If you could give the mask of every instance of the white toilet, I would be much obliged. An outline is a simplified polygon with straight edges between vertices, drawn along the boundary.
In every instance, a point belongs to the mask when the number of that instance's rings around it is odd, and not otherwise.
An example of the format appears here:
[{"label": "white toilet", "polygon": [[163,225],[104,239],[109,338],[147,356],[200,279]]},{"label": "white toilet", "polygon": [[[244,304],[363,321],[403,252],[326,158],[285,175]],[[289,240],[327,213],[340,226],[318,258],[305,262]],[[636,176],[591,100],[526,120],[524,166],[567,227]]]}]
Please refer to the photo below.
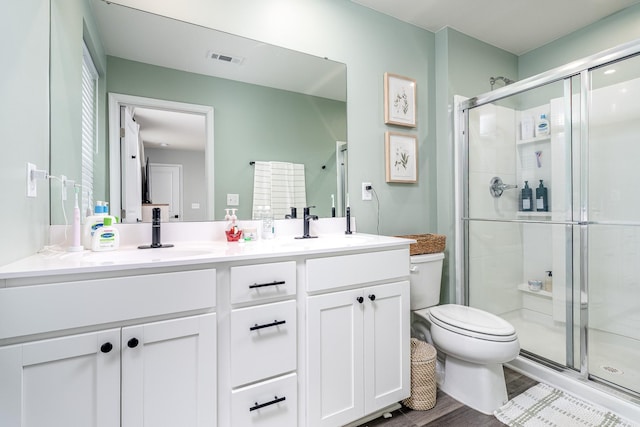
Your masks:
[{"label": "white toilet", "polygon": [[495,315],[475,308],[453,304],[438,306],[444,253],[411,256],[411,285],[412,335],[417,338],[429,342],[435,346],[439,355],[439,370],[438,385],[441,390],[462,403],[485,414],[491,414],[508,400],[502,364],[513,359],[518,355],[520,348],[515,329],[510,323]]}]

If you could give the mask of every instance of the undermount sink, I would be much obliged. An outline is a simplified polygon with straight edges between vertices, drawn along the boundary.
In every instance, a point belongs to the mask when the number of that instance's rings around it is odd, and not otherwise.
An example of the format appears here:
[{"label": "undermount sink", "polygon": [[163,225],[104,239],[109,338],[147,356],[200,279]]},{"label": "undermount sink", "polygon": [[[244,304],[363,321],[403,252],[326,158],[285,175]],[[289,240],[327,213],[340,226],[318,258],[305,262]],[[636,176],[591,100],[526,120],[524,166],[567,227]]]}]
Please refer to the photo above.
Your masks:
[{"label": "undermount sink", "polygon": [[164,247],[166,248],[157,248],[145,249],[129,248],[112,251],[96,252],[91,252],[85,251],[81,253],[69,253],[62,256],[65,258],[72,259],[77,258],[78,261],[84,263],[96,263],[100,264],[113,263],[155,262],[177,260],[188,258],[198,257],[212,254],[212,249],[196,248]]},{"label": "undermount sink", "polygon": [[331,235],[321,235],[314,238],[292,238],[282,239],[282,241],[278,244],[283,247],[308,248],[325,248],[333,247],[337,248],[354,246],[364,244],[373,241],[374,237],[370,236],[346,235],[347,234],[341,235],[333,234]]}]

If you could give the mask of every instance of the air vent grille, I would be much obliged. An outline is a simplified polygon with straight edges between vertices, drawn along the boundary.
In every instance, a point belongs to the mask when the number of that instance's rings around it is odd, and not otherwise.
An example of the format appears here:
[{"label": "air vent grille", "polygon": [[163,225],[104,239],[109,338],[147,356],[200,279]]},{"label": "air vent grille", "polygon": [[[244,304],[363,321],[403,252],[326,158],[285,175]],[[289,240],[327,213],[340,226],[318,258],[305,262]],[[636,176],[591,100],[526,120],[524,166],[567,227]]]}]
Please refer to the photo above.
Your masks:
[{"label": "air vent grille", "polygon": [[231,55],[218,52],[211,50],[207,52],[207,57],[212,60],[235,64],[240,65],[243,63],[244,59],[243,57],[235,55]]}]

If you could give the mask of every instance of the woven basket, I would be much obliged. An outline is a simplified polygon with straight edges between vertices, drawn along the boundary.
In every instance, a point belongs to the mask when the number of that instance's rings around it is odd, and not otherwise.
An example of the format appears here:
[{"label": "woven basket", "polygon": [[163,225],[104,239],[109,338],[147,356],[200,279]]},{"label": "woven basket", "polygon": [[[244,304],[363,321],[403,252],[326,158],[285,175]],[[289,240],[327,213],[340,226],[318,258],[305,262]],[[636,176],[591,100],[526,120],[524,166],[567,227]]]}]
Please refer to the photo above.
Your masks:
[{"label": "woven basket", "polygon": [[414,338],[411,338],[411,396],[401,402],[406,406],[415,410],[427,410],[434,407],[436,403],[436,377],[435,373],[436,357],[436,350],[432,345]]},{"label": "woven basket", "polygon": [[438,234],[418,234],[416,235],[410,235],[396,236],[398,237],[416,240],[416,243],[410,245],[410,254],[411,256],[415,255],[437,253],[445,251],[446,236]]}]

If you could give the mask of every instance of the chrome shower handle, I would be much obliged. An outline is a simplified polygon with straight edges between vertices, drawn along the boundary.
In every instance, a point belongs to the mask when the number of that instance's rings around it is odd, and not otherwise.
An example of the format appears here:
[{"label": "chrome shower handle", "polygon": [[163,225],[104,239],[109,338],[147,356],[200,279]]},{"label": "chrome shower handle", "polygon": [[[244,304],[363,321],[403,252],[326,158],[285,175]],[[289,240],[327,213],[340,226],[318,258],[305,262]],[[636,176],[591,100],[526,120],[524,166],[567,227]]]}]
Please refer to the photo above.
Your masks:
[{"label": "chrome shower handle", "polygon": [[517,188],[517,185],[504,184],[500,177],[493,177],[490,182],[490,194],[495,198],[500,198],[505,189],[513,189]]}]

